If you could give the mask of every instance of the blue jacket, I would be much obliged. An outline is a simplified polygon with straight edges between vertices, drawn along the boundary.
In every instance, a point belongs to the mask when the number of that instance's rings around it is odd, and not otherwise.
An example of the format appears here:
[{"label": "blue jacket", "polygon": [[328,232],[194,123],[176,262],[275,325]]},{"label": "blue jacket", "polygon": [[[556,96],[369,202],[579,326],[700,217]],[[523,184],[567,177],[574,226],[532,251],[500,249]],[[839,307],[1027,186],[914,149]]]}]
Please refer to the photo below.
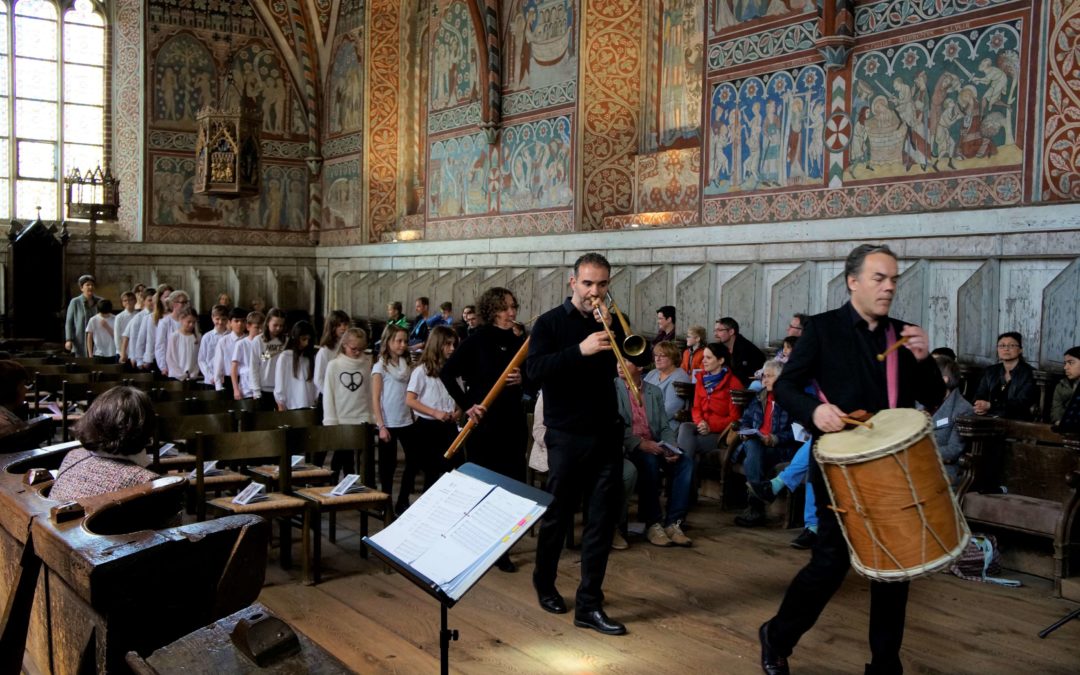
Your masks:
[{"label": "blue jacket", "polygon": [[[777,402],[773,410],[770,434],[777,438],[776,446],[796,445],[791,426],[793,419]],[[767,397],[767,391],[763,391],[749,403],[740,421],[740,428],[748,428],[759,429],[764,422],[764,404]]]}]

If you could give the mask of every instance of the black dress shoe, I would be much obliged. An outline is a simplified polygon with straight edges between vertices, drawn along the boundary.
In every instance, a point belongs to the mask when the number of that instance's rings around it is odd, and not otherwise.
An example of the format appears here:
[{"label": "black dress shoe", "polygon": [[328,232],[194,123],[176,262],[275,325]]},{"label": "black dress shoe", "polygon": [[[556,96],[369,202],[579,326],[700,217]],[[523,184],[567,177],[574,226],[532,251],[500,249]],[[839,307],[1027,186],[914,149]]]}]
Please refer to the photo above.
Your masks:
[{"label": "black dress shoe", "polygon": [[601,609],[585,612],[576,612],[574,620],[574,626],[585,628],[590,628],[607,635],[622,635],[626,633],[626,628],[622,623],[612,620]]},{"label": "black dress shoe", "polygon": [[789,675],[789,669],[786,658],[776,654],[769,645],[767,639],[767,629],[768,621],[759,627],[759,640],[761,647],[761,666],[765,675]]},{"label": "black dress shoe", "polygon": [[539,603],[542,609],[551,613],[558,614],[562,614],[567,613],[568,609],[564,599],[556,590],[552,589],[549,591],[537,591]]},{"label": "black dress shoe", "polygon": [[748,481],[747,486],[751,495],[766,503],[772,503],[777,498],[778,494],[773,489],[771,481],[753,482]]},{"label": "black dress shoe", "polygon": [[790,542],[790,546],[795,549],[804,550],[812,548],[816,544],[818,537],[817,533],[808,528],[804,528],[802,532],[793,540]]},{"label": "black dress shoe", "polygon": [[517,571],[517,566],[510,558],[508,554],[506,554],[498,559],[495,564],[500,571],[508,573],[513,573]]},{"label": "black dress shoe", "polygon": [[767,524],[767,517],[765,513],[760,511],[748,510],[735,517],[734,521],[737,526],[744,527],[758,527]]}]

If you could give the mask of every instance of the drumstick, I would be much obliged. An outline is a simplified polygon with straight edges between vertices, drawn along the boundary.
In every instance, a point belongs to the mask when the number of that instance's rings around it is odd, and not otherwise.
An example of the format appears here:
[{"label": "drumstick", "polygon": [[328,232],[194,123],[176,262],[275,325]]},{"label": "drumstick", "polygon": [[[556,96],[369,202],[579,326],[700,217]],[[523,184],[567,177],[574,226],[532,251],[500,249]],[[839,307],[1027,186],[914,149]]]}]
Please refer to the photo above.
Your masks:
[{"label": "drumstick", "polygon": [[865,428],[872,429],[873,427],[873,423],[868,421],[860,421],[850,417],[841,417],[840,419],[846,424],[865,427]]},{"label": "drumstick", "polygon": [[905,336],[896,341],[883,352],[877,355],[877,359],[879,362],[883,362],[889,354],[908,342],[909,337]]}]

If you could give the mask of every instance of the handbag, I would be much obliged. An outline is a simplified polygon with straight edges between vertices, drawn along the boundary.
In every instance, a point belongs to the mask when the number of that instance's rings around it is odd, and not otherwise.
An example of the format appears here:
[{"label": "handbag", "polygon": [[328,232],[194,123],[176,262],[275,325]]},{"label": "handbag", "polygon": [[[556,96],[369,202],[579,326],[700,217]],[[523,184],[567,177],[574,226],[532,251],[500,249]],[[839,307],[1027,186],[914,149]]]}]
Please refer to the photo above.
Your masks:
[{"label": "handbag", "polygon": [[969,581],[976,581],[1010,587],[1022,586],[1020,581],[992,576],[1001,573],[1000,558],[1000,551],[997,545],[996,538],[991,535],[972,535],[967,545],[958,558],[949,566],[948,571],[956,576]]}]

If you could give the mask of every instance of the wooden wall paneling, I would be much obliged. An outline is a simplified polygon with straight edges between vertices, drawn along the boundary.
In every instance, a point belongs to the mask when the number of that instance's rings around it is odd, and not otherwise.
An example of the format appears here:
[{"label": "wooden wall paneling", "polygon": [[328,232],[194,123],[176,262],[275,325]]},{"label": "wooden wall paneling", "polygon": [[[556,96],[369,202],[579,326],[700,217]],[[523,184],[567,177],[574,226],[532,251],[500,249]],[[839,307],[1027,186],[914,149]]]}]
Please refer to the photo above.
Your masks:
[{"label": "wooden wall paneling", "polygon": [[239,267],[238,272],[240,279],[240,296],[233,298],[235,304],[241,307],[250,308],[254,300],[258,298],[267,303],[267,281],[266,268],[251,267]]},{"label": "wooden wall paneling", "polygon": [[[609,286],[609,291],[633,328],[633,289],[635,285],[635,269],[629,266],[615,267],[613,265]],[[571,294],[568,287],[567,295]]]},{"label": "wooden wall paneling", "polygon": [[464,306],[472,303],[477,296],[482,277],[482,269],[474,269],[464,272],[462,276],[456,281],[453,287],[453,296],[452,301],[455,306]]},{"label": "wooden wall paneling", "polygon": [[241,284],[239,270],[234,266],[229,265],[226,270],[226,277],[227,289],[234,306],[242,306],[240,300]]},{"label": "wooden wall paneling", "polygon": [[460,270],[449,270],[436,273],[437,277],[434,283],[431,299],[433,304],[433,312],[437,309],[438,305],[446,301],[453,303],[454,307],[455,320],[460,319],[461,311],[464,305],[459,305],[453,301],[453,287],[460,275]]},{"label": "wooden wall paneling", "polygon": [[[657,331],[656,311],[659,307],[670,304],[673,294],[672,266],[666,265],[655,270],[635,285],[632,295],[633,299],[632,311],[624,309],[630,321],[633,332],[640,335],[655,335]],[[621,304],[621,299],[616,297],[616,302]]]},{"label": "wooden wall paneling", "polygon": [[487,275],[483,279],[479,284],[476,293],[470,301],[464,304],[473,304],[484,291],[490,288],[497,287],[506,287],[509,279],[509,269],[503,268],[494,271]]},{"label": "wooden wall paneling", "polygon": [[[1034,362],[1041,354],[1042,330],[1042,299],[1045,289],[1069,264],[1069,260],[1055,260],[1014,259],[1000,261],[1000,330],[996,332],[1016,331],[1022,334],[1025,357]],[[1076,295],[1080,298],[1080,288]]]},{"label": "wooden wall paneling", "polygon": [[[890,316],[925,328],[929,302],[930,261],[922,259],[916,261],[901,273],[898,281],[895,295],[890,311]],[[933,338],[930,344],[934,344]]]},{"label": "wooden wall paneling", "polygon": [[301,268],[299,283],[300,287],[299,297],[303,298],[305,308],[313,318],[317,312],[317,299],[318,281],[317,274],[314,268],[305,266]]},{"label": "wooden wall paneling", "polygon": [[693,325],[705,326],[707,335],[711,335],[711,326],[716,317],[712,316],[716,305],[714,296],[715,282],[715,265],[707,264],[701,266],[676,284],[675,293],[675,303],[677,314],[677,328],[679,337],[684,338],[687,330]]},{"label": "wooden wall paneling", "polygon": [[536,269],[537,281],[535,293],[537,305],[535,314],[541,314],[562,304],[569,293],[568,284],[568,276],[564,268]]},{"label": "wooden wall paneling", "polygon": [[999,303],[1000,263],[998,259],[989,259],[960,287],[957,298],[958,336],[956,352],[960,360],[986,366],[996,362],[996,339],[999,332]]},{"label": "wooden wall paneling", "polygon": [[[200,269],[193,266],[189,266],[186,271],[185,289],[188,293],[190,302],[189,306],[197,312],[208,310],[209,308],[203,301],[203,276]],[[114,311],[120,311],[122,308],[119,304],[118,299]]]},{"label": "wooden wall paneling", "polygon": [[422,272],[411,272],[412,279],[407,286],[406,297],[405,301],[409,307],[414,303],[416,298],[423,296],[428,297],[430,302],[430,310],[432,314],[437,314],[439,311],[438,307],[439,301],[433,294],[435,283],[435,272],[426,271]]},{"label": "wooden wall paneling", "polygon": [[729,316],[735,318],[740,323],[740,332],[753,342],[760,343],[754,333],[758,320],[759,308],[763,306],[764,290],[764,266],[759,263],[752,263],[721,286],[719,302],[720,308],[719,317]]},{"label": "wooden wall paneling", "polygon": [[[385,293],[381,295],[385,302],[398,301],[402,302],[405,315],[410,317],[414,316],[413,307],[415,297],[410,294],[410,286],[413,280],[413,272],[392,272],[380,280],[380,286],[385,289]],[[376,311],[373,306],[370,311]]]},{"label": "wooden wall paneling", "polygon": [[772,285],[767,338],[769,344],[779,346],[786,334],[786,329],[793,315],[798,312],[806,313],[811,304],[811,297],[813,290],[813,282],[817,270],[814,262],[805,262]]},{"label": "wooden wall paneling", "polygon": [[829,281],[827,289],[827,306],[825,310],[837,309],[847,302],[849,298],[846,279],[842,268],[839,273]]},{"label": "wooden wall paneling", "polygon": [[538,315],[540,311],[535,292],[537,281],[536,270],[531,268],[517,268],[511,270],[506,286],[514,295],[518,303],[517,320],[523,323],[527,323],[534,317]]},{"label": "wooden wall paneling", "polygon": [[[1066,267],[1047,285],[1042,294],[1041,331],[1042,338],[1040,351],[1038,353],[1038,366],[1043,369],[1059,370],[1063,368],[1064,352],[1080,343],[1080,258],[1076,258]],[[1024,349],[1030,358],[1034,359],[1037,353]]]},{"label": "wooden wall paneling", "polygon": [[268,308],[281,306],[281,273],[273,266],[267,266],[265,270],[265,292],[264,301]]}]

